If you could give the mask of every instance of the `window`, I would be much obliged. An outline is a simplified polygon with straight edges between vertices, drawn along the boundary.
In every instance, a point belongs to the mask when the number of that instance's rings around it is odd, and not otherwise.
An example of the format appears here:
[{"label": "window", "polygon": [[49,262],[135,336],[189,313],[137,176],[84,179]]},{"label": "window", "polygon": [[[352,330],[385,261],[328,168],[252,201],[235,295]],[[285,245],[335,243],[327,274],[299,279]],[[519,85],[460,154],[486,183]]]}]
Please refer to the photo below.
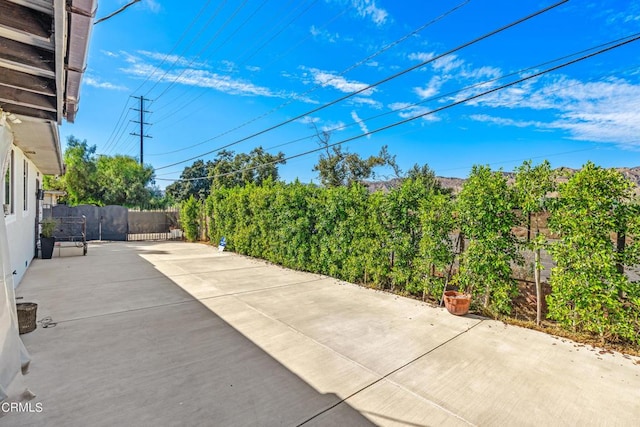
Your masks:
[{"label": "window", "polygon": [[28,210],[28,163],[26,159],[23,162],[23,210],[26,211]]},{"label": "window", "polygon": [[5,177],[4,196],[5,214],[14,214],[13,192],[14,162],[14,154],[13,149],[10,154],[7,170]]}]

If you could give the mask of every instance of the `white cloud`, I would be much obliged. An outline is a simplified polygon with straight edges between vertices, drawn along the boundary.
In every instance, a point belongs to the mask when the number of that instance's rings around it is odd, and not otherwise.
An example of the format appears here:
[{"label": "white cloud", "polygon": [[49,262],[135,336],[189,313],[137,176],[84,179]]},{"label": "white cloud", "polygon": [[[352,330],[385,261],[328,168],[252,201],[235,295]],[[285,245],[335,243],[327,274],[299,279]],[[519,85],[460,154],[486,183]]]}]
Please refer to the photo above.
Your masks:
[{"label": "white cloud", "polygon": [[120,69],[125,73],[141,77],[153,76],[156,80],[160,80],[163,82],[174,82],[185,85],[210,88],[229,94],[252,96],[279,97],[285,97],[285,94],[273,92],[268,88],[256,85],[250,82],[240,79],[235,79],[230,76],[222,75],[205,70],[192,69],[182,70],[174,70],[167,72],[158,69],[151,65],[139,63],[125,69]]},{"label": "white cloud", "polygon": [[300,123],[305,124],[317,123],[321,121],[320,117],[305,116],[297,121]]},{"label": "white cloud", "polygon": [[[358,124],[363,133],[363,134],[367,134],[369,131],[368,127],[367,127],[365,122],[360,118],[355,110],[351,111],[351,116],[354,121]],[[371,135],[367,135],[367,139],[371,137]]]},{"label": "white cloud", "polygon": [[[339,75],[334,73],[313,68],[305,69],[310,73],[314,83],[324,87],[332,87],[344,93],[351,93],[362,90],[368,86],[368,84],[356,81],[350,81]],[[363,95],[370,95],[374,90],[373,88],[362,92]]]},{"label": "white cloud", "polygon": [[245,69],[251,72],[257,72],[261,70],[261,67],[257,66],[245,66]]},{"label": "white cloud", "polygon": [[412,61],[414,61],[425,62],[431,59],[435,56],[435,53],[431,52],[413,52],[408,55],[408,59]]},{"label": "white cloud", "polygon": [[383,105],[382,103],[373,99],[364,97],[354,96],[356,97],[349,98],[348,102],[353,105],[360,106],[365,105],[378,110],[382,109]]},{"label": "white cloud", "polygon": [[97,79],[90,76],[85,76],[83,81],[86,85],[102,89],[114,90],[125,91],[129,89],[125,86],[117,85],[107,82],[102,82]]},{"label": "white cloud", "polygon": [[330,133],[340,131],[344,131],[346,127],[345,123],[341,121],[337,121],[339,122],[328,122],[324,125],[321,127],[321,131]]},{"label": "white cloud", "polygon": [[351,0],[351,4],[356,10],[359,16],[371,19],[377,26],[381,26],[386,22],[389,15],[387,11],[377,6],[375,0]]},{"label": "white cloud", "polygon": [[444,82],[443,78],[439,76],[434,76],[425,87],[415,87],[414,91],[418,96],[422,100],[435,96],[439,91]]},{"label": "white cloud", "polygon": [[231,73],[237,71],[237,67],[235,63],[233,61],[227,60],[222,60],[220,70],[224,72]]},{"label": "white cloud", "polygon": [[137,53],[145,57],[161,62],[169,64],[174,64],[180,66],[204,66],[200,63],[195,63],[194,61],[190,61],[181,56],[177,55],[169,55],[158,52],[154,52],[143,50],[138,50]]},{"label": "white cloud", "polygon": [[439,121],[440,119],[433,114],[427,114],[432,110],[424,106],[401,102],[391,103],[388,107],[392,110],[396,111],[401,118],[406,119],[412,118],[421,115],[426,114],[421,118],[426,121]]},{"label": "white cloud", "polygon": [[116,53],[106,50],[101,50],[101,51],[105,56],[112,57],[116,58],[120,56]]},{"label": "white cloud", "polygon": [[154,13],[158,13],[161,9],[161,5],[155,0],[144,0],[143,2],[144,6],[152,12]]},{"label": "white cloud", "polygon": [[599,142],[614,143],[622,147],[640,147],[640,110],[637,103],[640,98],[640,84],[633,84],[621,79],[612,79],[596,82],[583,82],[562,77],[560,78],[539,80],[537,85],[533,82],[528,82],[522,86],[499,92],[478,100],[475,104],[485,106],[516,109],[547,110],[555,115],[550,121],[521,121],[480,115],[472,116],[473,120],[489,121],[495,124],[505,126],[534,127],[541,129],[553,129],[566,131],[572,139]]},{"label": "white cloud", "polygon": [[437,71],[444,73],[449,73],[454,70],[463,66],[465,62],[457,57],[457,55],[452,54],[439,58],[432,63],[432,68]]},{"label": "white cloud", "polygon": [[484,114],[475,114],[470,116],[471,119],[477,121],[490,123],[495,124],[501,126],[511,126],[523,128],[526,127],[534,126],[538,127],[543,126],[543,123],[538,121],[529,121],[517,120],[509,118],[496,117]]},{"label": "white cloud", "polygon": [[500,68],[489,66],[481,66],[483,67],[467,70],[462,71],[463,76],[472,79],[476,80],[485,79],[494,79],[502,75],[502,71]]},{"label": "white cloud", "polygon": [[315,27],[313,24],[310,28],[310,32],[314,38],[318,39],[323,40],[330,43],[335,43],[340,39],[339,33],[332,33],[324,29]]}]

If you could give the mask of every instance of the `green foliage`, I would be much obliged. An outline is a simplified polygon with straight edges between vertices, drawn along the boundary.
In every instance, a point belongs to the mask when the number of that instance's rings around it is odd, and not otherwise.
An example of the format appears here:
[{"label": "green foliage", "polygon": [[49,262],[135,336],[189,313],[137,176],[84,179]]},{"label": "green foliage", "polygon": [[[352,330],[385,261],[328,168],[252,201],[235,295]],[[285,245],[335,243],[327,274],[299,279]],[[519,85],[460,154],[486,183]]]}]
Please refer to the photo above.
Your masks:
[{"label": "green foliage", "polygon": [[64,157],[66,168],[65,174],[60,177],[51,177],[45,176],[43,183],[45,189],[63,190],[68,194],[60,200],[71,205],[85,204],[108,205],[122,205],[132,207],[146,205],[155,200],[160,200],[161,196],[151,186],[153,182],[153,169],[149,166],[144,167],[131,157],[119,155],[113,156],[95,156],[96,146],[89,146],[86,140],[81,141],[70,135],[67,141]]},{"label": "green foliage", "polygon": [[420,205],[422,200],[429,195],[429,189],[422,185],[421,181],[406,179],[401,186],[390,191],[385,200],[385,209],[384,224],[389,233],[389,247],[392,252],[393,260],[390,274],[393,284],[413,292],[421,292],[423,286],[421,273],[419,268],[420,244],[422,237],[422,231],[420,219]]},{"label": "green foliage", "polygon": [[[620,175],[588,165],[561,188],[559,202],[547,203],[546,197],[553,186],[551,170],[547,162],[535,167],[527,162],[518,170],[514,186],[509,188],[505,175],[481,166],[474,167],[457,200],[441,189],[429,168],[417,168],[399,187],[386,192],[370,193],[360,184],[324,188],[297,182],[286,184],[267,179],[259,185],[251,182],[232,187],[215,186],[202,206],[193,196],[184,204],[181,219],[187,236],[198,236],[199,213],[206,212],[209,237],[215,242],[225,235],[230,250],[265,259],[283,266],[327,275],[380,288],[439,299],[454,255],[452,237],[458,228],[470,241],[461,257],[456,282],[490,311],[508,313],[517,287],[511,277],[513,268],[520,258],[513,230],[517,223],[514,207],[519,206],[526,212],[547,209],[551,210],[553,230],[563,237],[551,250],[558,265],[552,276],[553,295],[549,300],[550,313],[565,327],[600,333],[605,339],[638,341],[640,333],[640,287],[619,272],[620,265],[637,265],[640,261],[640,242],[636,242],[640,226],[640,210],[629,202],[629,186]],[[616,230],[624,231],[630,238],[623,250],[617,251],[610,237]],[[539,238],[536,244],[541,247],[545,239]]]},{"label": "green foliage", "polygon": [[55,178],[53,177],[46,179],[43,183],[46,189],[54,189],[66,191],[67,195],[60,200],[72,205],[94,203],[99,200],[95,197],[97,189],[96,176],[96,169],[95,146],[89,146],[86,140],[82,141],[72,136],[69,136],[63,158],[66,166],[66,173],[61,177]]},{"label": "green foliage", "polygon": [[261,257],[288,267],[326,274],[342,279],[383,288],[389,287],[413,293],[422,292],[423,274],[420,268],[421,206],[426,196],[439,194],[419,180],[406,180],[402,186],[388,194],[380,193],[369,194],[364,186],[356,184],[331,188],[321,188],[296,182],[289,184],[266,182],[262,185],[248,184],[243,187],[215,188],[205,203],[206,213],[211,217],[209,233],[213,242],[223,236],[227,236],[229,249],[252,256]]},{"label": "green foliage", "polygon": [[202,207],[200,202],[191,195],[187,200],[182,203],[180,209],[180,223],[186,239],[192,242],[199,239],[200,213]]},{"label": "green foliage", "polygon": [[532,167],[532,161],[524,161],[522,165],[516,168],[515,189],[515,202],[522,210],[524,214],[540,212],[546,209],[547,194],[555,190],[555,183],[554,179],[555,175],[551,169],[550,163],[546,160],[538,165]]},{"label": "green foliage", "polygon": [[[559,198],[552,212],[549,224],[552,230],[561,235],[561,239],[552,245],[550,251],[557,265],[553,268],[551,277],[552,293],[548,298],[549,316],[564,326],[579,331],[585,331],[597,334],[604,340],[624,340],[640,344],[640,288],[637,282],[630,282],[621,270],[623,265],[637,265],[640,261],[640,242],[636,239],[640,232],[639,209],[630,203],[632,195],[630,182],[619,172],[598,167],[590,162],[559,187]],[[634,238],[624,249],[615,247],[612,236],[620,231]]]},{"label": "green foliage", "polygon": [[212,162],[207,160],[206,164],[203,160],[197,160],[192,165],[185,168],[181,174],[179,180],[167,186],[165,190],[166,194],[178,201],[186,201],[191,195],[200,200],[206,199],[210,192],[211,183],[209,179],[206,179],[209,175],[210,170],[212,166]]},{"label": "green foliage", "polygon": [[57,222],[54,218],[46,218],[41,221],[41,234],[40,232],[41,237],[49,238],[53,236]]},{"label": "green foliage", "polygon": [[153,169],[149,166],[144,167],[137,162],[134,158],[127,156],[118,155],[114,156],[100,156],[97,158],[95,180],[97,187],[95,198],[105,205],[119,205],[131,207],[141,206],[147,204],[151,199],[151,190],[149,185],[152,181],[153,175]]},{"label": "green foliage", "polygon": [[378,167],[387,166],[391,167],[397,176],[401,173],[396,163],[395,156],[390,155],[387,149],[387,146],[383,146],[377,156],[371,156],[365,159],[355,153],[351,153],[344,149],[339,145],[331,146],[330,142],[331,136],[331,132],[326,130],[319,130],[313,121],[310,125],[315,130],[317,140],[321,147],[324,147],[324,153],[320,155],[318,163],[314,166],[313,170],[319,174],[321,184],[325,187],[351,186],[352,184],[359,183],[371,178],[375,178],[374,168]]},{"label": "green foliage", "polygon": [[[534,278],[536,287],[537,311],[536,321],[538,325],[542,322],[542,304],[543,296],[540,272],[543,268],[540,262],[541,250],[546,247],[547,239],[539,231],[539,218],[541,213],[547,211],[548,200],[547,195],[556,189],[555,176],[548,161],[547,161],[533,167],[530,160],[524,162],[520,167],[516,168],[515,187],[515,194],[516,202],[522,212],[522,217],[520,224],[528,229],[528,240],[524,246],[534,251],[535,260],[534,267]],[[533,213],[534,224],[529,223]],[[532,226],[534,233],[533,238],[530,237]]]},{"label": "green foliage", "polygon": [[424,277],[423,292],[440,302],[444,287],[444,280],[448,279],[448,268],[454,259],[455,249],[451,237],[455,229],[454,206],[450,195],[431,192],[427,198],[420,200],[420,221],[422,229],[422,238],[420,242],[420,269]]},{"label": "green foliage", "polygon": [[262,147],[257,147],[247,154],[243,153],[235,155],[233,151],[221,150],[214,160],[205,162],[197,159],[192,165],[185,168],[181,174],[180,180],[167,186],[166,193],[175,200],[182,201],[192,196],[200,200],[204,200],[209,196],[212,186],[216,188],[242,186],[252,183],[260,185],[269,181],[277,181],[279,177],[278,170],[278,165],[285,163],[284,153],[280,152],[276,155],[265,152]]},{"label": "green foliage", "polygon": [[510,312],[511,299],[516,291],[515,283],[511,276],[511,264],[519,260],[515,238],[512,233],[516,220],[513,210],[513,197],[507,183],[507,179],[501,171],[492,172],[488,166],[474,166],[457,199],[456,208],[460,231],[469,239],[469,246],[461,256],[458,281],[462,289],[476,297],[482,297],[483,306],[504,313]]}]

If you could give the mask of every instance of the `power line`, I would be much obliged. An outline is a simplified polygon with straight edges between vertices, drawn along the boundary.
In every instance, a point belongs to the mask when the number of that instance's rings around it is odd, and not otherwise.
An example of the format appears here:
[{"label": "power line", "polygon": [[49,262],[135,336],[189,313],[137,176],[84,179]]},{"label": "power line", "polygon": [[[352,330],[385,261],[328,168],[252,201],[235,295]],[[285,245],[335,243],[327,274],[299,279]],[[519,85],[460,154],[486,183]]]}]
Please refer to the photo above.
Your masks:
[{"label": "power line", "polygon": [[240,65],[244,65],[252,58],[257,54],[267,45],[282,33],[286,29],[296,20],[310,10],[319,0],[313,0],[310,4],[297,15],[295,16],[282,27],[278,26],[276,28],[280,27],[278,31],[269,38],[263,42],[257,50],[256,50],[250,55],[241,62]]},{"label": "power line", "polygon": [[[444,13],[429,21],[398,39],[384,46],[379,50],[350,66],[329,79],[324,84],[331,82],[344,75],[350,71],[368,62],[395,46],[401,43],[439,21],[468,4],[472,0],[465,0]],[[233,128],[228,130],[213,137],[189,146],[167,152],[153,154],[153,156],[165,155],[187,150],[214,140],[240,129],[252,123],[270,115],[279,110],[293,103],[296,99],[290,99],[266,112]],[[317,84],[308,90],[300,94],[298,98],[309,94],[322,87],[322,84]],[[162,118],[165,120],[168,116]],[[203,92],[198,96],[202,96]]]},{"label": "power line", "polygon": [[[161,98],[168,90],[174,86],[179,79],[183,76],[186,71],[205,50],[217,39],[219,35],[226,27],[244,7],[249,0],[243,0],[243,2],[236,8],[232,14],[223,24],[209,40],[206,44],[181,72],[172,80],[168,87],[165,88],[160,94],[156,96],[156,100]],[[147,94],[151,92],[158,82],[167,75],[170,70],[167,70],[164,74],[162,78],[157,81],[153,88],[147,92]]]},{"label": "power line", "polygon": [[336,146],[340,145],[366,137],[410,122],[465,103],[505,89],[518,84],[538,77],[582,61],[631,43],[640,40],[640,35],[594,52],[527,76],[486,91],[429,111],[379,128],[353,137],[347,138],[335,143],[284,158],[277,161],[268,162],[260,165],[248,167],[238,170],[212,176],[178,180],[164,179],[159,180],[172,181],[190,181],[198,179],[212,179],[252,170],[262,167],[301,157]]},{"label": "power line", "polygon": [[[208,7],[212,0],[207,0],[206,2],[182,33],[180,37],[169,52],[165,55],[160,64],[153,69],[152,73],[148,75],[146,79],[144,80],[134,92],[138,92],[156,73],[159,68],[158,67],[162,66],[182,42],[195,23],[197,22],[204,12]],[[203,30],[201,31],[187,48],[183,51],[183,55],[191,45],[199,36]],[[180,55],[175,59],[174,64],[179,61],[182,56]]]},{"label": "power line", "polygon": [[120,115],[118,119],[118,120],[105,144],[104,152],[106,153],[108,149],[111,145],[113,143],[112,139],[122,125],[121,121],[123,118],[130,100],[130,98],[127,98]]},{"label": "power line", "polygon": [[[206,59],[210,58],[217,51],[228,43],[235,35],[239,31],[256,15],[269,0],[265,0],[230,34],[219,46],[218,46],[210,53]],[[186,106],[194,103],[199,98],[207,92],[201,91],[199,95],[191,99],[176,108],[176,100],[188,93],[192,86],[189,90],[185,90],[179,95],[175,97],[164,105],[156,109],[156,112],[168,107],[173,107],[174,110],[181,110]],[[161,122],[173,116],[173,113],[170,113],[157,120],[156,123]]]},{"label": "power line", "polygon": [[[361,119],[362,122],[367,122],[389,115],[434,101],[448,98],[454,95],[480,87],[485,87],[490,84],[500,80],[522,74],[532,70],[580,55],[632,38],[640,33],[635,34],[604,43],[566,55],[515,71],[504,75],[480,82],[452,91],[425,99],[421,101],[399,107],[383,113]],[[306,136],[265,148],[266,151],[314,138],[316,134],[311,134]],[[353,122],[329,129],[330,132],[344,130],[353,126],[359,125],[359,122],[353,121]],[[167,172],[159,176],[168,175],[181,171]],[[604,75],[600,75],[587,81],[593,81],[602,77]],[[625,70],[637,68],[637,66],[625,68]],[[580,83],[574,83],[576,84],[563,87],[565,89]],[[607,76],[612,73],[606,73]],[[552,92],[560,90],[559,88]]]},{"label": "power line", "polygon": [[[215,18],[216,18],[227,2],[227,0],[223,0],[214,12],[209,18],[205,24],[182,52],[171,65],[163,74],[145,94],[146,97],[158,84],[169,73],[184,55],[187,51],[195,42],[209,26]],[[196,60],[194,59],[188,64],[190,65]]]},{"label": "power line", "polygon": [[[208,0],[205,4],[183,32],[179,39],[169,52],[163,59],[160,65],[162,65],[179,45],[192,27],[206,9],[211,1],[212,0]],[[130,97],[128,97],[124,105],[119,118],[114,127],[109,137],[103,150],[106,154],[113,143],[112,139],[122,126],[124,114],[130,101]],[[154,70],[138,87],[133,93],[134,93],[141,89],[157,71],[154,67]]]},{"label": "power line", "polygon": [[378,86],[401,76],[460,50],[522,23],[537,16],[555,8],[567,2],[569,0],[562,0],[552,5],[546,7],[526,16],[485,34],[472,40],[422,62],[385,78],[375,83],[366,86],[360,89],[321,106],[282,122],[218,148],[191,158],[160,167],[155,170],[159,170],[163,169],[187,162],[248,140],[276,129],[334,105],[340,102]]}]

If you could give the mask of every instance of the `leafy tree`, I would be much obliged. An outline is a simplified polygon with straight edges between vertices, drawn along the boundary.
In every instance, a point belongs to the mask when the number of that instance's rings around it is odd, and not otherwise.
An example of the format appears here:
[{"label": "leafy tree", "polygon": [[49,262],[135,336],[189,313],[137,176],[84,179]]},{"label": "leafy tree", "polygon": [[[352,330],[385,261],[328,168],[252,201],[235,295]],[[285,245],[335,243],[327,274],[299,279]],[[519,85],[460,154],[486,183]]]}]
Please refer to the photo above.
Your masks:
[{"label": "leafy tree", "polygon": [[72,205],[91,203],[99,204],[99,200],[96,196],[97,185],[96,180],[95,146],[89,146],[86,140],[81,141],[73,136],[69,136],[67,140],[67,145],[63,157],[66,168],[65,174],[60,177],[45,177],[43,184],[45,189],[64,190],[68,194],[60,199],[62,201]]},{"label": "leafy tree", "polygon": [[211,181],[207,179],[213,166],[211,161],[204,162],[203,160],[197,160],[190,166],[186,167],[181,174],[179,180],[167,186],[165,190],[166,194],[178,201],[186,200],[193,195],[196,199],[203,200],[207,198],[210,193]]},{"label": "leafy tree", "polygon": [[319,130],[314,122],[311,125],[315,131],[318,142],[324,149],[325,153],[320,155],[318,163],[314,166],[313,171],[318,172],[320,180],[323,186],[327,187],[350,186],[351,184],[361,182],[375,177],[374,168],[384,166],[388,166],[392,167],[397,176],[401,173],[395,160],[395,156],[391,156],[388,152],[386,145],[381,148],[380,153],[376,156],[371,156],[365,159],[355,153],[350,153],[339,145],[330,147],[331,131]]},{"label": "leafy tree", "polygon": [[469,240],[469,246],[461,256],[460,269],[458,278],[461,288],[477,296],[482,296],[484,309],[492,307],[499,312],[510,312],[511,298],[516,292],[515,282],[511,277],[511,264],[519,260],[512,229],[516,222],[513,210],[513,198],[508,188],[506,178],[501,171],[492,172],[489,166],[474,166],[457,199],[456,211],[460,229]]},{"label": "leafy tree", "polygon": [[455,256],[455,249],[451,237],[455,228],[454,205],[451,196],[447,194],[431,192],[428,196],[420,201],[420,222],[422,230],[422,237],[420,241],[420,268],[426,281],[423,286],[423,299],[427,295],[440,301],[444,287],[450,278],[448,268],[452,263]]},{"label": "leafy tree", "polygon": [[[632,266],[640,263],[640,243],[637,238],[640,234],[640,211],[637,206],[630,203],[632,199],[632,184],[619,172],[598,167],[590,162],[559,187],[559,198],[551,213],[549,223],[551,230],[561,235],[560,240],[552,245],[550,251],[557,265],[553,268],[551,277],[552,293],[547,299],[550,317],[572,330],[592,332],[600,336],[602,340],[626,340],[640,345],[640,287],[637,282],[632,282],[618,267],[622,265]],[[611,236],[621,232],[633,238],[624,248],[616,248]]]},{"label": "leafy tree", "polygon": [[[534,251],[534,278],[536,289],[537,310],[536,323],[540,325],[542,318],[542,301],[543,297],[540,273],[542,266],[540,261],[541,249],[545,247],[547,242],[545,236],[540,233],[539,222],[539,218],[542,213],[548,211],[547,195],[555,189],[555,184],[554,175],[549,162],[545,160],[544,162],[533,167],[530,160],[525,162],[516,169],[515,186],[517,203],[522,210],[523,218],[527,218],[526,225],[529,230],[533,227],[534,237],[526,244],[530,249]],[[534,217],[534,224],[530,224],[530,220],[532,213]]]},{"label": "leafy tree", "polygon": [[423,187],[435,193],[444,194],[451,194],[452,190],[448,188],[443,188],[440,182],[437,178],[434,171],[430,169],[427,164],[420,166],[416,164],[406,173],[406,178],[420,182]]},{"label": "leafy tree", "polygon": [[269,180],[274,182],[279,180],[278,165],[285,163],[284,153],[272,154],[268,153],[261,147],[257,147],[247,154],[243,153],[235,155],[233,151],[221,150],[213,161],[196,160],[191,166],[186,167],[180,175],[180,179],[166,187],[167,194],[175,200],[183,201],[192,196],[199,200],[206,200],[213,188],[243,186],[249,183],[260,185]]},{"label": "leafy tree", "polygon": [[149,166],[142,167],[131,157],[119,155],[115,156],[96,156],[96,145],[89,146],[86,140],[81,141],[71,135],[68,139],[64,155],[66,170],[64,175],[60,177],[45,177],[43,184],[46,189],[54,189],[66,191],[67,196],[61,200],[71,205],[86,204],[95,204],[99,205],[114,204],[129,206],[135,206],[146,205],[152,200],[154,195],[161,200],[158,190],[151,187],[153,183],[153,169]]},{"label": "leafy tree", "polygon": [[189,242],[197,241],[199,236],[199,213],[201,209],[201,205],[199,201],[192,196],[191,196],[181,204],[180,213],[180,222],[186,238]]},{"label": "leafy tree", "polygon": [[243,186],[249,183],[261,184],[267,180],[277,181],[279,177],[278,170],[278,165],[285,163],[285,155],[281,152],[275,155],[268,153],[261,147],[257,147],[247,154],[243,153],[235,155],[233,151],[222,150],[212,162],[209,168],[209,176],[212,177],[212,185],[217,188],[222,187],[228,187]]},{"label": "leafy tree", "polygon": [[109,205],[119,205],[131,207],[147,205],[151,199],[152,194],[149,186],[153,180],[153,168],[149,166],[142,166],[132,157],[120,155],[114,156],[99,156],[96,163],[96,170],[95,179],[97,190],[94,197],[102,204]]}]

